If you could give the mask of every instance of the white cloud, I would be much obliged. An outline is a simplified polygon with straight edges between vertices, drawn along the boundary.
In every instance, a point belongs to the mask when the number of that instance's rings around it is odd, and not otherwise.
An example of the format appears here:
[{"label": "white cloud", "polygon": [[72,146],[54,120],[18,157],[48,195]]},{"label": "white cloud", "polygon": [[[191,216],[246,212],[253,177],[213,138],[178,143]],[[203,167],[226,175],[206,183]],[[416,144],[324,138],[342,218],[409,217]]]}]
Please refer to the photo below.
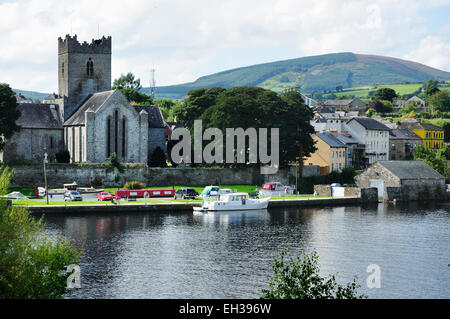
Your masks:
[{"label": "white cloud", "polygon": [[347,51],[385,55],[409,59],[450,71],[449,37],[445,27],[435,34],[428,26],[429,21],[421,13],[426,9],[450,10],[450,1],[405,1],[370,0],[356,1],[324,0],[315,2],[292,0],[205,0],[189,1],[177,0],[129,1],[83,0],[78,1],[60,0],[29,0],[0,3],[0,43],[5,44],[0,47],[0,82],[6,82],[17,88],[50,92],[57,90],[56,68],[57,58],[57,38],[71,32],[78,34],[78,40],[89,41],[97,35],[99,25],[101,34],[113,36],[113,78],[130,71],[136,74],[146,86],[150,76],[149,70],[154,66],[157,70],[156,77],[157,85],[168,85],[194,80],[200,76],[234,67],[248,65],[249,57],[255,56],[254,64],[286,58],[287,50],[290,57]]}]

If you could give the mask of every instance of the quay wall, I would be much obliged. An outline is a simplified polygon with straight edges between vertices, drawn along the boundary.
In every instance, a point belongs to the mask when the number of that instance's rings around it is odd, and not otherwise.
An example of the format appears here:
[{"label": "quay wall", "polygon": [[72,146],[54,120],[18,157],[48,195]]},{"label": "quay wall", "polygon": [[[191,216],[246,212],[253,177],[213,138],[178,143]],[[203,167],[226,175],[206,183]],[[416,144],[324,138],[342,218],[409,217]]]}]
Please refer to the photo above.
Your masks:
[{"label": "quay wall", "polygon": [[[196,202],[194,203],[180,203],[142,204],[102,205],[75,205],[41,206],[29,206],[28,208],[32,214],[75,214],[79,215],[100,214],[135,213],[168,212],[192,212],[195,206],[201,206],[201,203]],[[307,199],[298,199],[270,200],[268,208],[299,207],[324,207],[350,205],[359,205],[363,203],[359,197],[347,197],[345,198],[329,198]]]}]

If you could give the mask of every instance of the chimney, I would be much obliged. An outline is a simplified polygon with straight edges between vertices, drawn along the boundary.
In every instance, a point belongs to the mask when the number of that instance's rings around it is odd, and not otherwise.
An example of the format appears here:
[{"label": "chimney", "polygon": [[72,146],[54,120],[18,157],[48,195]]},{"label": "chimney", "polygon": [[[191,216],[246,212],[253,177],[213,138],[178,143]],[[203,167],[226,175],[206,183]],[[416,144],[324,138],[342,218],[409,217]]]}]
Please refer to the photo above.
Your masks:
[{"label": "chimney", "polygon": [[347,130],[343,131],[345,130],[341,131],[341,134],[345,136],[348,136],[349,135]]}]

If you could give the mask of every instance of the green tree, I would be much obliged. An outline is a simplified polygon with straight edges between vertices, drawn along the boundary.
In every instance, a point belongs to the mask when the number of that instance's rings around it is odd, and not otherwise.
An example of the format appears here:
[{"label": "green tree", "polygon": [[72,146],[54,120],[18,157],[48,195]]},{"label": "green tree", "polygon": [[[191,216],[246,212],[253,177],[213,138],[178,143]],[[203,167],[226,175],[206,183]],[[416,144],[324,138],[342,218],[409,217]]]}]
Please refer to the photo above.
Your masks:
[{"label": "green tree", "polygon": [[[311,136],[315,129],[309,124],[313,116],[313,112],[309,107],[305,105],[302,96],[298,91],[292,90],[287,91],[279,95],[272,91],[257,87],[235,87],[228,90],[225,90],[217,96],[215,105],[206,109],[201,116],[205,128],[214,127],[221,129],[224,133],[226,128],[241,128],[245,129],[252,128],[280,128],[280,165],[285,166],[290,162],[295,161],[297,157],[308,157],[315,149],[314,142]],[[268,142],[270,146],[270,137]]]},{"label": "green tree", "polygon": [[134,89],[130,88],[122,88],[124,89],[120,89],[120,90],[130,103],[134,105],[146,106],[150,106],[153,104],[153,100],[151,96],[140,92]]},{"label": "green tree", "polygon": [[424,92],[427,97],[431,96],[436,93],[440,91],[437,86],[432,86],[428,88]]},{"label": "green tree", "polygon": [[380,88],[375,91],[372,96],[373,99],[386,100],[392,102],[395,97],[397,97],[395,90],[388,88]]},{"label": "green tree", "polygon": [[[59,238],[54,242],[47,239],[43,234],[43,217],[37,221],[25,208],[7,207],[5,200],[0,198],[0,299],[45,299],[62,298],[67,292],[67,281],[68,275],[65,271],[67,266],[77,264],[80,254],[70,243]],[[7,167],[0,167],[0,195],[5,195],[14,172]]]},{"label": "green tree", "polygon": [[140,83],[140,79],[135,79],[135,76],[130,72],[125,75],[123,73],[119,78],[114,80],[112,89],[133,89],[139,91],[142,87]]},{"label": "green tree", "polygon": [[70,163],[70,154],[68,150],[66,149],[60,149],[55,155],[56,159],[58,163]]},{"label": "green tree", "polygon": [[358,295],[357,290],[361,286],[356,283],[356,278],[345,286],[339,285],[336,281],[336,276],[332,275],[327,278],[320,276],[320,271],[317,252],[315,251],[310,255],[303,253],[295,259],[291,257],[287,258],[288,250],[284,249],[280,254],[279,259],[275,257],[272,265],[273,277],[269,279],[269,289],[262,289],[263,299],[357,299],[368,298],[364,295]]},{"label": "green tree", "polygon": [[431,105],[434,110],[434,111],[445,112],[450,112],[450,93],[446,91],[440,91],[427,98],[429,104]]},{"label": "green tree", "polygon": [[7,139],[11,137],[15,132],[19,131],[20,127],[16,125],[16,122],[19,118],[21,114],[19,110],[17,110],[17,105],[16,96],[8,84],[0,83],[0,152],[4,147],[5,143]]},{"label": "green tree", "polygon": [[438,172],[445,177],[448,182],[450,179],[450,174],[446,156],[447,153],[446,150],[440,152],[436,152],[425,147],[420,145],[414,149],[414,160],[422,160],[425,162]]},{"label": "green tree", "polygon": [[371,101],[368,106],[368,109],[373,109],[378,113],[384,113],[386,109],[384,104],[381,100],[377,99],[375,99]]},{"label": "green tree", "polygon": [[183,104],[175,105],[173,109],[173,115],[177,122],[181,123],[187,128],[191,130],[193,129],[194,121],[200,118],[203,113],[211,106],[215,105],[217,96],[226,90],[222,88],[218,87],[215,87],[207,89],[198,89],[189,91],[186,99]]},{"label": "green tree", "polygon": [[412,112],[417,113],[419,109],[418,102],[410,101],[402,106],[399,111],[400,114],[408,114]]}]

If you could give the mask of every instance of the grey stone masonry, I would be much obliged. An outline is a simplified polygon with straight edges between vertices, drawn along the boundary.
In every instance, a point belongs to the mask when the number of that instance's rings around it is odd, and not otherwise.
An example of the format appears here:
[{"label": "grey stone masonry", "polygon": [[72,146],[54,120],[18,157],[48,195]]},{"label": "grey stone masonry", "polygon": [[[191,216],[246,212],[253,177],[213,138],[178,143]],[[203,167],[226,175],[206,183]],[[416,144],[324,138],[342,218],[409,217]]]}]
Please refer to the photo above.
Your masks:
[{"label": "grey stone masonry", "polygon": [[76,35],[73,37],[66,35],[65,39],[58,38],[58,79],[60,103],[62,103],[64,120],[66,120],[75,112],[78,105],[90,94],[102,91],[107,91],[111,89],[111,37],[94,40],[89,44],[87,42],[79,43]]}]

